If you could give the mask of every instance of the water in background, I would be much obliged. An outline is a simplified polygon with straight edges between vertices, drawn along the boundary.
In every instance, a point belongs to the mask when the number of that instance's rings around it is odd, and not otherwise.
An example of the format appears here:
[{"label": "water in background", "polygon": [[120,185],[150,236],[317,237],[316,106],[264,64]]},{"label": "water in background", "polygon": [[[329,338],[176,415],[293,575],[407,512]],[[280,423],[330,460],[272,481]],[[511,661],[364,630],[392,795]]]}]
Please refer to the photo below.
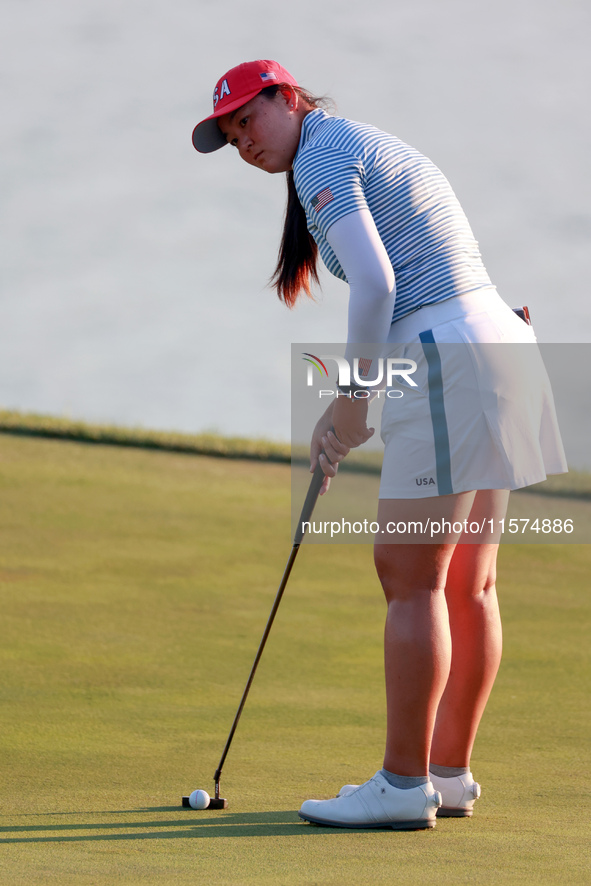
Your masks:
[{"label": "water in background", "polygon": [[192,151],[190,136],[194,123],[209,112],[213,85],[224,70],[245,59],[277,57],[305,86],[335,98],[339,113],[389,130],[429,155],[447,174],[467,211],[492,278],[509,304],[530,304],[539,340],[570,342],[591,340],[588,300],[591,186],[588,171],[591,125],[588,114],[590,6],[582,0],[499,0],[493,5],[466,0],[371,1],[359,10],[333,1],[303,0],[288,13],[260,2],[166,0],[5,1],[0,12],[4,44],[0,59],[3,88],[1,189],[0,406],[123,424],[194,431],[214,428],[226,433],[289,438],[290,341],[340,341],[346,338],[346,286],[324,275],[320,300],[287,312],[265,286],[275,261],[284,201],[284,181],[246,166],[229,148],[205,158]]}]

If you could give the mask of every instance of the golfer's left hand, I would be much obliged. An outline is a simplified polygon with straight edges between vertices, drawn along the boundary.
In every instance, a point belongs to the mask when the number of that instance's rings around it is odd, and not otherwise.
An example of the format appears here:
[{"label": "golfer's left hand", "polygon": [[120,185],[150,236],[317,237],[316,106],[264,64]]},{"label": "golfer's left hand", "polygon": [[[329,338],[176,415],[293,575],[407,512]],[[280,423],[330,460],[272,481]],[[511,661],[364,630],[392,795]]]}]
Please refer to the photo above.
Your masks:
[{"label": "golfer's left hand", "polygon": [[342,396],[338,398],[334,403],[332,418],[333,427],[337,438],[341,443],[350,448],[355,448],[363,444],[372,437],[375,432],[375,428],[367,428],[368,403],[365,399],[357,400]]}]

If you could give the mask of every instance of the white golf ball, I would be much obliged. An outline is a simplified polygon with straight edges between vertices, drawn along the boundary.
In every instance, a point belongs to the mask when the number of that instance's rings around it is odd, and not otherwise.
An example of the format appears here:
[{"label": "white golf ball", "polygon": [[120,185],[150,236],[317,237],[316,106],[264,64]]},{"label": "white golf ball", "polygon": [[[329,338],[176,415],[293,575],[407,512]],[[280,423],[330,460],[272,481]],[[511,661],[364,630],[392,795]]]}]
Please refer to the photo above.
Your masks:
[{"label": "white golf ball", "polygon": [[210,796],[205,790],[194,790],[189,797],[189,803],[192,808],[198,810],[206,809],[209,805],[210,801]]}]

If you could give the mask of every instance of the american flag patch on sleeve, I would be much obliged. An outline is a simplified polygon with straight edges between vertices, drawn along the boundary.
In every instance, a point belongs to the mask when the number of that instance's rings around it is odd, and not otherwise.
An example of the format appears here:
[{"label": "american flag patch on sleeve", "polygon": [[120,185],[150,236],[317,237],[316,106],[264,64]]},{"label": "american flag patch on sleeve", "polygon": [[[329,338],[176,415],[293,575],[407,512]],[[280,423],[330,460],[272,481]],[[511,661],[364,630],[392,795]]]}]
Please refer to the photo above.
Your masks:
[{"label": "american flag patch on sleeve", "polygon": [[372,364],[372,360],[367,358],[359,358],[359,373],[360,377],[366,377],[369,373]]},{"label": "american flag patch on sleeve", "polygon": [[323,207],[329,203],[335,198],[329,186],[321,191],[312,199],[311,204],[314,208],[316,212],[319,212]]}]

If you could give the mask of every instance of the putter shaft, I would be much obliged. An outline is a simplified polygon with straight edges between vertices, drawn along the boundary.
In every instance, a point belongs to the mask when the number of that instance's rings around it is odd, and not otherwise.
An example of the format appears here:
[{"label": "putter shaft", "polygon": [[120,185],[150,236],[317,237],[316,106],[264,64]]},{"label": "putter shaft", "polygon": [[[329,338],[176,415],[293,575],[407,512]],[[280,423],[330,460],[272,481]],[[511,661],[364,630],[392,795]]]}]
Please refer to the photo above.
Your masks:
[{"label": "putter shaft", "polygon": [[270,614],[236,714],[217,769],[214,775],[215,789],[215,798],[219,800],[219,784],[223,767],[259,663],[292,569],[302,540],[305,534],[303,524],[309,521],[317,501],[324,478],[324,474],[319,462],[313,475],[302,509],[294,537],[293,546]]}]

